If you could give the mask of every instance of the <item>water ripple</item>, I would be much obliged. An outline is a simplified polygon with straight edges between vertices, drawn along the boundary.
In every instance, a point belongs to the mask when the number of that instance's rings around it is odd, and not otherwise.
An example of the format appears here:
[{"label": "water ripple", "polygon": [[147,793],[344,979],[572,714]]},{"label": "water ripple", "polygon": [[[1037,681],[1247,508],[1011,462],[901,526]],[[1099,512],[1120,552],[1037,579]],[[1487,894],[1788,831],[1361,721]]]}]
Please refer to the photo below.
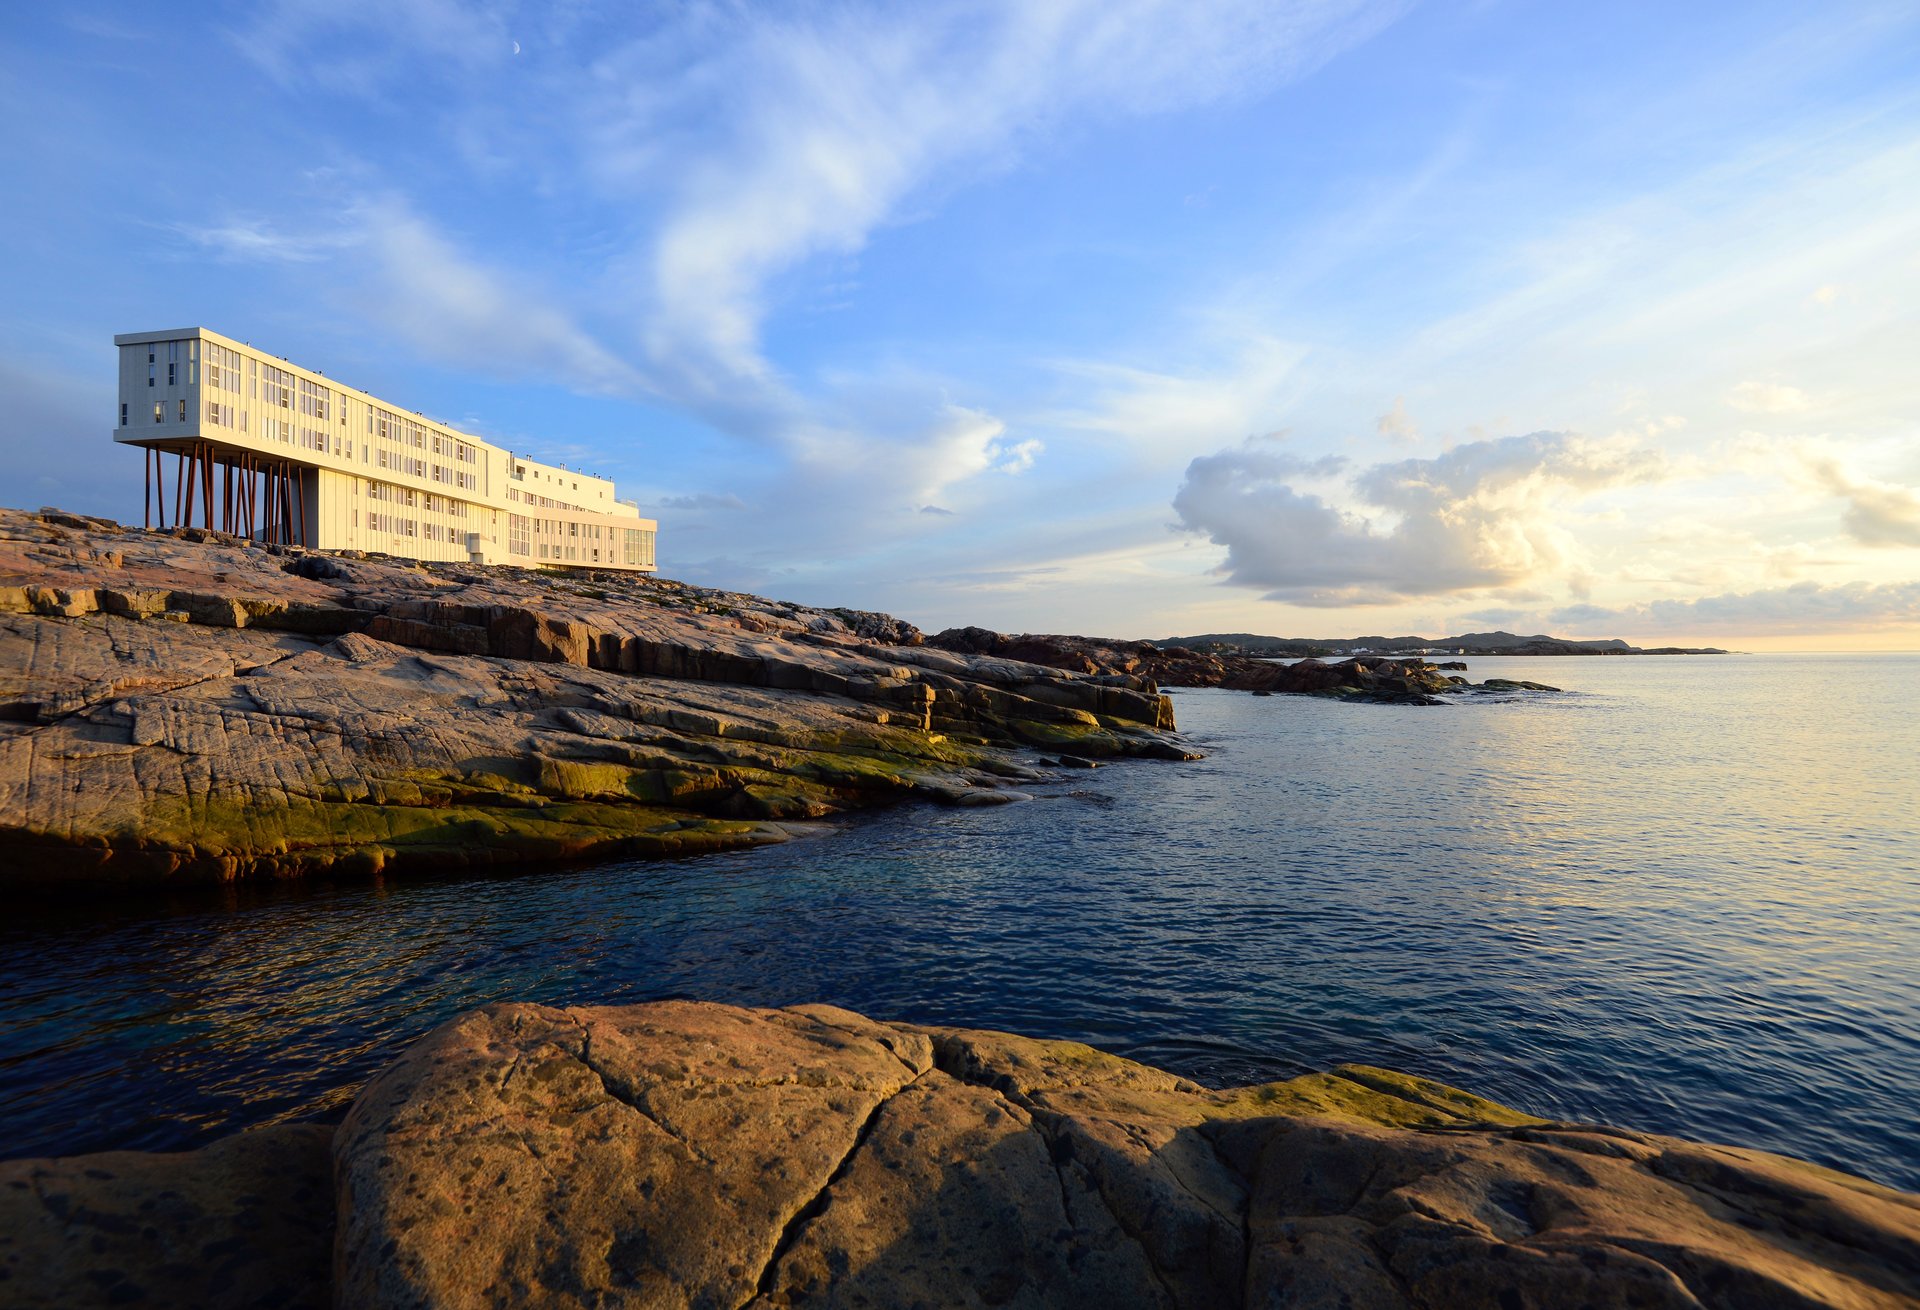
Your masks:
[{"label": "water ripple", "polygon": [[[1570,695],[1481,701],[1428,713],[1197,691],[1176,698],[1182,724],[1214,753],[1200,765],[1124,764],[1038,790],[1036,805],[884,814],[788,847],[674,862],[368,886],[265,888],[140,908],[104,906],[18,914],[0,928],[0,1121],[9,1155],[193,1146],[247,1124],[340,1114],[360,1083],[410,1039],[456,1011],[497,999],[606,1003],[681,996],[754,1004],[828,1001],[882,1016],[1078,1038],[1219,1085],[1280,1078],[1350,1060],[1435,1076],[1536,1112],[1761,1145],[1920,1189],[1920,803],[1920,723],[1906,690],[1920,682],[1920,659],[1883,656],[1720,660],[1566,660],[1550,666]],[[1475,661],[1475,676],[1541,676],[1538,665]]]}]

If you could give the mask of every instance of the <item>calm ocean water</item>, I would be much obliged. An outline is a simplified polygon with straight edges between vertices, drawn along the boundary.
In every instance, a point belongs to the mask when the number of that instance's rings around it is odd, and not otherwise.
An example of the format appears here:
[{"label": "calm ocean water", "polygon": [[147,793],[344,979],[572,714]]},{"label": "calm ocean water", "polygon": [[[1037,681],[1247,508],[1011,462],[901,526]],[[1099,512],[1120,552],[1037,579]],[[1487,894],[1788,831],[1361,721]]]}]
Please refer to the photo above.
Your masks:
[{"label": "calm ocean water", "polygon": [[605,1004],[679,995],[769,1005],[825,1000],[880,1016],[1074,1037],[1218,1084],[1275,1078],[1351,1060],[1430,1075],[1538,1113],[1763,1146],[1920,1190],[1920,655],[1472,661],[1471,677],[1529,676],[1569,693],[1419,710],[1194,691],[1175,695],[1181,727],[1211,753],[1199,764],[1131,763],[1067,777],[1028,803],[986,810],[897,809],[782,848],[661,864],[630,863],[511,876],[252,892],[139,907],[12,911],[0,931],[0,1153],[15,1156],[121,1148],[180,1149],[254,1123],[339,1114],[360,1084],[410,1039],[456,1011],[498,998]]}]

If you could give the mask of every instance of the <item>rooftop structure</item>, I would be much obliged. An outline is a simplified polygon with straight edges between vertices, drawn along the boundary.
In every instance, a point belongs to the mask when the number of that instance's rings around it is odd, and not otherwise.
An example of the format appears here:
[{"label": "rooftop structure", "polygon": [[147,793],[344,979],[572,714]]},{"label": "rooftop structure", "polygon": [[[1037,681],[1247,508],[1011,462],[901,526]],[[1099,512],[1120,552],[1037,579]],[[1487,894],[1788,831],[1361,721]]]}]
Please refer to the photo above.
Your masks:
[{"label": "rooftop structure", "polygon": [[120,355],[117,441],[145,448],[147,524],[208,526],[270,542],[380,552],[424,560],[541,567],[654,571],[657,523],[616,497],[613,481],[525,457],[201,327],[116,335]]}]

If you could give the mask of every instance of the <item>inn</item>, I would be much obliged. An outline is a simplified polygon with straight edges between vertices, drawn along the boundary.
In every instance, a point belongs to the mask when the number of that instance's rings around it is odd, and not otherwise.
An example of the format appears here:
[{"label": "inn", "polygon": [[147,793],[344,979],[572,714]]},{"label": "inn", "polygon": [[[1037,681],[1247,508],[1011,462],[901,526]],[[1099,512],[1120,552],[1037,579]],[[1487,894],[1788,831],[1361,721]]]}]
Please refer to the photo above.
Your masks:
[{"label": "inn", "polygon": [[213,527],[267,542],[382,552],[423,561],[654,571],[657,522],[640,517],[636,504],[616,498],[613,481],[527,458],[203,328],[116,335],[120,358],[117,442],[142,447],[146,462],[146,524]]}]

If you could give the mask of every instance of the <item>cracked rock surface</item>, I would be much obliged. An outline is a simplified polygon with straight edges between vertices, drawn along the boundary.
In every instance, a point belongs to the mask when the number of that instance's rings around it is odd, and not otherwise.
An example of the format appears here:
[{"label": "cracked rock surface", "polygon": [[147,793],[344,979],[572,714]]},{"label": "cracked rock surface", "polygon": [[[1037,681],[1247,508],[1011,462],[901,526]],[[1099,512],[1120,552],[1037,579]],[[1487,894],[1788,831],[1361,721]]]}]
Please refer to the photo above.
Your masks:
[{"label": "cracked rock surface", "polygon": [[442,1025],[366,1087],[340,1128],[262,1129],[185,1156],[107,1155],[0,1165],[0,1303],[23,1306],[150,1304],[393,1307],[1385,1307],[1890,1307],[1920,1304],[1920,1198],[1795,1160],[1610,1128],[1546,1122],[1435,1082],[1357,1065],[1264,1086],[1216,1090],[1073,1043],[881,1022],[824,1006],[759,1011],[690,1001],[615,1008],[485,1007]]},{"label": "cracked rock surface", "polygon": [[781,840],[812,819],[909,798],[966,806],[1019,799],[1021,784],[1041,778],[1036,748],[1086,757],[1196,758],[1174,735],[1170,703],[1150,681],[1128,675],[1096,676],[925,646],[915,628],[882,614],[813,609],[636,575],[443,565],[262,546],[201,528],[151,533],[54,511],[0,510],[0,882],[13,887],[271,877],[639,854],[669,855]]}]

